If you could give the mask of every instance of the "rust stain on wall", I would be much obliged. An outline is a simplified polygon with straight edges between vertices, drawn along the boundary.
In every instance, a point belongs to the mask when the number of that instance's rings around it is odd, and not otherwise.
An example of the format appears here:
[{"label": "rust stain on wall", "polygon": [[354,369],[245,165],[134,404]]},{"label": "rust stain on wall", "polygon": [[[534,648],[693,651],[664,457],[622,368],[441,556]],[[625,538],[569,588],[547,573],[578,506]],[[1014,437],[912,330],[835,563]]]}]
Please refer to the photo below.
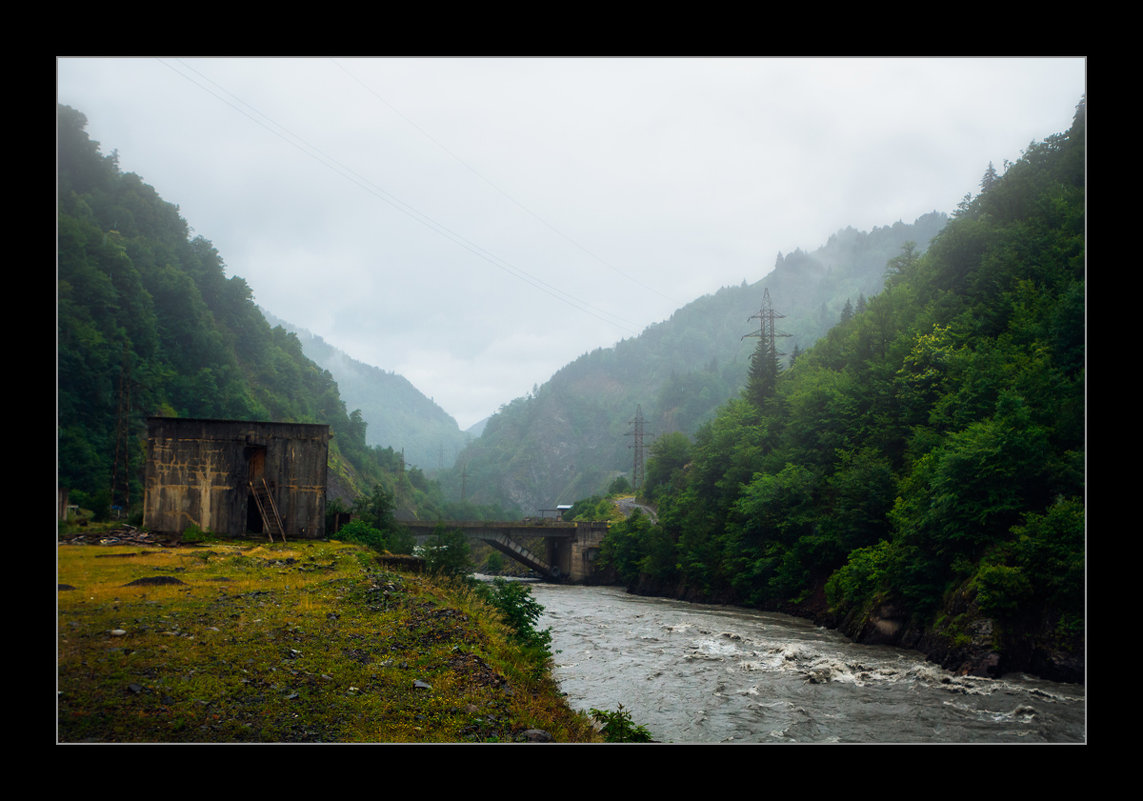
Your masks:
[{"label": "rust stain on wall", "polygon": [[[329,428],[325,425],[152,417],[148,421],[148,455],[145,473],[144,527],[159,534],[180,535],[192,526],[221,535],[278,534],[287,538],[321,538],[324,534]],[[259,492],[264,506],[276,510],[268,522],[254,497]]]}]

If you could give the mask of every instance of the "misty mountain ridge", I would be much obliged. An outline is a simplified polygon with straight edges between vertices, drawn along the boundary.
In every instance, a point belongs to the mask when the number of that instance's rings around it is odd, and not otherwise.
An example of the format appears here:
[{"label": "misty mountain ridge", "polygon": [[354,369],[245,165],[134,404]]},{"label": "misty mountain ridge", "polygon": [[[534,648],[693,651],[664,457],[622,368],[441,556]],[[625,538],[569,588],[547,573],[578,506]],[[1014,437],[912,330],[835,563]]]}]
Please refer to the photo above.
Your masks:
[{"label": "misty mountain ridge", "polygon": [[800,249],[777,256],[773,269],[755,283],[726,287],[686,304],[664,321],[650,325],[641,334],[585,354],[559,370],[536,393],[506,402],[496,414],[463,431],[451,416],[404,377],[357,360],[310,332],[261,309],[269,323],[296,334],[306,356],[333,376],[348,410],[359,410],[367,444],[401,452],[407,464],[438,475],[449,497],[499,505],[526,515],[551,504],[571,502],[596,492],[615,476],[633,471],[631,430],[636,409],[645,414],[647,445],[658,435],[673,431],[691,433],[742,387],[756,338],[752,338],[750,317],[758,313],[763,291],[768,289],[781,318],[782,348],[789,356],[810,346],[847,312],[881,289],[886,263],[910,240],[921,249],[946,224],[947,216],[933,211],[910,224],[899,223],[865,232],[844,228],[811,254]]},{"label": "misty mountain ridge", "polygon": [[86,132],[87,118],[76,109],[57,104],[57,366],[58,486],[67,503],[89,511],[96,520],[108,519],[117,506],[136,524],[142,523],[147,420],[150,416],[326,424],[331,433],[327,497],[346,506],[381,485],[399,508],[438,509],[439,492],[414,471],[402,469],[404,459],[392,448],[368,447],[361,413],[349,414],[331,373],[304,355],[299,337],[280,326],[272,326],[254,302],[251,287],[238,275],[228,275],[222,256],[208,239],[193,233],[177,208],[137,175],[120,171],[116,153],[106,157]]},{"label": "misty mountain ridge", "polygon": [[[287,324],[271,326],[243,278],[227,275],[221,255],[207,239],[195,236],[174,207],[134,174],[120,172],[115,155],[104,157],[85,133],[86,117],[60,105],[57,132],[60,217],[58,243],[59,368],[61,483],[85,495],[84,502],[103,508],[115,493],[139,497],[125,484],[109,492],[118,429],[142,431],[143,415],[320,421],[334,428],[337,469],[352,465],[364,478],[342,482],[357,490],[403,464],[440,472],[440,491],[447,501],[467,500],[526,513],[589,496],[632,467],[630,428],[638,408],[645,414],[647,442],[668,431],[692,432],[742,387],[753,344],[748,337],[764,291],[768,289],[788,337],[781,345],[795,350],[807,347],[838,321],[846,308],[881,290],[886,262],[909,240],[922,249],[946,220],[937,213],[865,233],[845,228],[816,251],[783,254],[761,280],[699,298],[637,336],[581,356],[559,370],[530,396],[514,399],[488,420],[479,439],[460,431],[455,420],[402,377],[354,360],[314,335]],[[138,386],[125,413],[115,407],[126,381]]]},{"label": "misty mountain ridge", "polygon": [[403,376],[359,361],[326,342],[321,337],[277,317],[263,308],[262,312],[272,326],[280,326],[296,335],[301,343],[304,355],[332,375],[348,410],[358,410],[366,425],[365,437],[367,445],[393,449],[402,453],[406,464],[430,472],[450,467],[473,435],[461,430],[455,419]]},{"label": "misty mountain ridge", "polygon": [[438,476],[447,498],[497,505],[527,515],[559,503],[570,503],[602,491],[617,475],[633,476],[635,415],[642,411],[645,448],[660,434],[678,431],[691,434],[744,385],[758,328],[749,318],[758,316],[764,292],[768,291],[784,335],[778,345],[791,359],[883,288],[887,264],[911,241],[919,254],[946,224],[948,215],[933,211],[910,224],[899,222],[864,233],[849,227],[838,232],[812,254],[800,250],[778,255],[773,269],[752,284],[723,288],[679,308],[668,320],[649,326],[639,335],[587,353],[562,368],[533,393],[504,405],[458,458],[454,468]]}]

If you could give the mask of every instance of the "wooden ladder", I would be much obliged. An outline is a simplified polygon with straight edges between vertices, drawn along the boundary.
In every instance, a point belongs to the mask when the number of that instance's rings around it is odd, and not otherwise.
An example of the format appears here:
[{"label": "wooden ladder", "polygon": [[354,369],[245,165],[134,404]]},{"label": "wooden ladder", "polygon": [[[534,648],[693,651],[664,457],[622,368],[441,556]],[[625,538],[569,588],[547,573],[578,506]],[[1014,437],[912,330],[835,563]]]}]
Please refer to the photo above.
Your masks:
[{"label": "wooden ladder", "polygon": [[261,516],[265,530],[271,542],[274,542],[274,532],[276,531],[280,537],[282,542],[286,542],[284,527],[275,502],[264,477],[259,488],[252,480],[250,484],[250,488]]}]

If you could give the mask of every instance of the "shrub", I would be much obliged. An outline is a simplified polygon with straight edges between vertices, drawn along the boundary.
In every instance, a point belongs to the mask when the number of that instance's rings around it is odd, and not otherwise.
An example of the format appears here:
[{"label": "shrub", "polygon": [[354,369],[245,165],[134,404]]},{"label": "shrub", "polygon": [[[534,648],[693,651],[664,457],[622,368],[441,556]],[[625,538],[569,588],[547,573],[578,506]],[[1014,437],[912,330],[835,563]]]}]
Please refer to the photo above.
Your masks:
[{"label": "shrub", "polygon": [[218,537],[214,533],[204,530],[193,524],[183,531],[179,539],[180,543],[185,544],[191,544],[217,541]]},{"label": "shrub", "polygon": [[612,481],[607,490],[609,496],[620,495],[630,493],[633,489],[632,485],[626,476],[621,474]]},{"label": "shrub", "polygon": [[551,629],[539,631],[534,628],[543,611],[543,606],[532,596],[530,588],[521,582],[509,581],[498,577],[489,582],[479,584],[479,593],[485,601],[497,609],[512,629],[516,640],[528,648],[542,649],[550,657]]},{"label": "shrub", "polygon": [[630,713],[620,704],[615,712],[595,709],[590,710],[591,716],[602,725],[601,731],[607,743],[645,743],[654,741],[649,731],[644,727],[633,723]]},{"label": "shrub", "polygon": [[359,544],[369,547],[379,552],[385,552],[387,544],[381,531],[363,520],[353,520],[342,527],[337,533],[337,538],[344,542]]},{"label": "shrub", "polygon": [[389,552],[395,554],[413,554],[416,544],[414,535],[406,528],[399,524],[395,524],[384,534]]},{"label": "shrub", "polygon": [[849,556],[847,563],[832,574],[826,584],[825,589],[828,602],[836,610],[842,610],[863,605],[883,588],[886,556],[890,546],[885,540],[877,545],[856,549]]},{"label": "shrub", "polygon": [[986,565],[981,567],[974,579],[977,592],[977,600],[982,611],[988,616],[1004,619],[1014,618],[1032,597],[1032,587],[1027,577],[1020,568],[1006,565]]},{"label": "shrub", "polygon": [[424,548],[425,567],[431,574],[460,578],[468,575],[473,569],[470,558],[470,548],[466,537],[461,531],[438,525],[434,531],[432,539]]},{"label": "shrub", "polygon": [[502,554],[496,551],[491,551],[485,559],[484,572],[493,575],[497,574],[503,571],[505,564],[505,560]]}]

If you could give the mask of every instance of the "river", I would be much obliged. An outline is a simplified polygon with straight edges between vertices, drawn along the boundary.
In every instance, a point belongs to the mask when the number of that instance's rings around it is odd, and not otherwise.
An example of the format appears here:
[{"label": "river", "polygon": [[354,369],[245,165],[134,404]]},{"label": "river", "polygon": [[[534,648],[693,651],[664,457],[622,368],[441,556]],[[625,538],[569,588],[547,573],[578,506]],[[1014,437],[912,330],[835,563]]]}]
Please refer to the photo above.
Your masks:
[{"label": "river", "polygon": [[991,679],[955,675],[927,661],[916,651],[856,644],[838,633],[793,616],[630,595],[620,588],[532,583],[533,595],[546,608],[537,627],[553,631],[554,674],[573,709],[616,710],[620,705],[658,741],[672,743],[1085,743],[1087,719],[1084,686],[1044,681],[1020,674]]}]

